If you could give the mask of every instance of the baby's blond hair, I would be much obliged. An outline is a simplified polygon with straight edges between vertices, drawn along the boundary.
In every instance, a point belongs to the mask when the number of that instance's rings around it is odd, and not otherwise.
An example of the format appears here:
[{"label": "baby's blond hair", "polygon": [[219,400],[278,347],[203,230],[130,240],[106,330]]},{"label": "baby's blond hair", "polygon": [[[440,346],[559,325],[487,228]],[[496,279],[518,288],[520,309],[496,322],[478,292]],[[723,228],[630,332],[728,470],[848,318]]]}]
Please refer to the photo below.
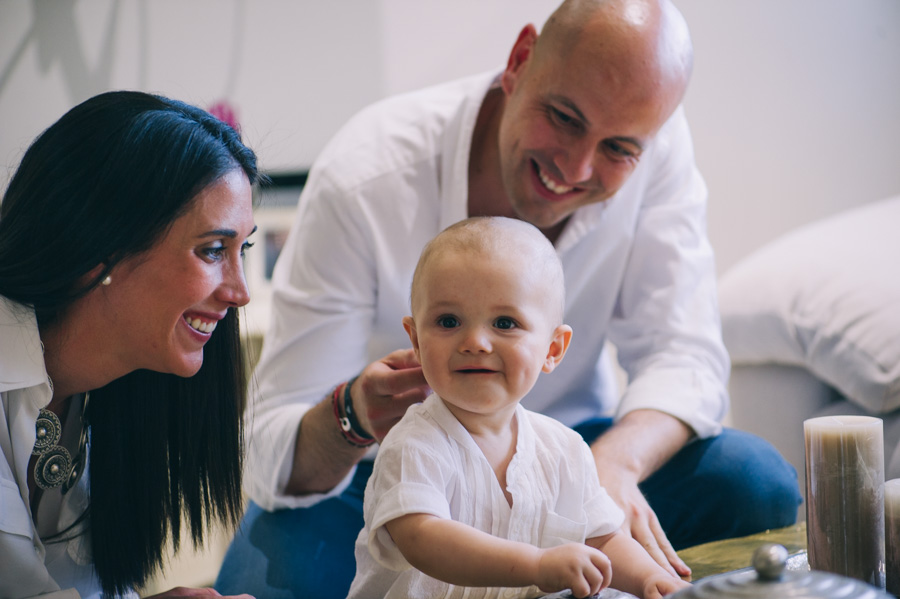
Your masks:
[{"label": "baby's blond hair", "polygon": [[484,260],[496,256],[518,255],[530,260],[544,283],[543,289],[535,289],[536,293],[542,292],[551,295],[550,299],[557,310],[552,316],[562,323],[565,304],[564,278],[562,265],[554,247],[541,231],[534,226],[521,220],[503,217],[472,217],[449,226],[427,243],[422,252],[413,275],[410,300],[411,306],[415,311],[417,290],[422,274],[434,255],[439,252],[455,252],[471,254],[474,259]]}]

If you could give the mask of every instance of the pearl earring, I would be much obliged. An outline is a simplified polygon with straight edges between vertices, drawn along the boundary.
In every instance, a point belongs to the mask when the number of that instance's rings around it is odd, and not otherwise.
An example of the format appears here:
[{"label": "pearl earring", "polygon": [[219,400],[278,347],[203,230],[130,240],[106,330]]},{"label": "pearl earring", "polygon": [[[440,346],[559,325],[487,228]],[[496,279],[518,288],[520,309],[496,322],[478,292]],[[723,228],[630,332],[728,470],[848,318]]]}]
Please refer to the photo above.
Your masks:
[{"label": "pearl earring", "polygon": [[102,281],[101,284],[105,286],[109,286],[111,284],[112,280],[111,276],[107,275]]}]

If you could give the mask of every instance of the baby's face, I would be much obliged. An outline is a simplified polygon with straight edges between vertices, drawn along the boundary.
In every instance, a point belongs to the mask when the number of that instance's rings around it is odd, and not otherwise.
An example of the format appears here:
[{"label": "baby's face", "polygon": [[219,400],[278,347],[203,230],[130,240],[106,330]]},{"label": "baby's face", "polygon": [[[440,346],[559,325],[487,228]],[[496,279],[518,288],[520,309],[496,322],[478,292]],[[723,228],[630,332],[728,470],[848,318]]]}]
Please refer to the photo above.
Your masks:
[{"label": "baby's face", "polygon": [[541,279],[522,256],[514,256],[504,260],[451,251],[432,256],[418,283],[413,308],[413,320],[406,320],[407,327],[429,385],[460,418],[462,412],[485,414],[514,410],[517,402],[531,390],[540,372],[552,370],[558,360],[552,348],[557,332],[555,296],[548,290],[549,284]]}]

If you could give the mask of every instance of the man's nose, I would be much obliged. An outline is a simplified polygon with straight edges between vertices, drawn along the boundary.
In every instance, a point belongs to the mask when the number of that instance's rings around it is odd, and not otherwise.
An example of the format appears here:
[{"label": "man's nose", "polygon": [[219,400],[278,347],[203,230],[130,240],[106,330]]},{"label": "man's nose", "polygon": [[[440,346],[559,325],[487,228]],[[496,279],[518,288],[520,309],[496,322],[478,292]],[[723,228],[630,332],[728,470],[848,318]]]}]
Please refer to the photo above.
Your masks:
[{"label": "man's nose", "polygon": [[565,150],[560,152],[554,160],[555,165],[564,179],[563,183],[571,186],[590,181],[594,175],[594,165],[597,155],[596,148],[591,144],[584,141],[578,141],[566,146]]}]

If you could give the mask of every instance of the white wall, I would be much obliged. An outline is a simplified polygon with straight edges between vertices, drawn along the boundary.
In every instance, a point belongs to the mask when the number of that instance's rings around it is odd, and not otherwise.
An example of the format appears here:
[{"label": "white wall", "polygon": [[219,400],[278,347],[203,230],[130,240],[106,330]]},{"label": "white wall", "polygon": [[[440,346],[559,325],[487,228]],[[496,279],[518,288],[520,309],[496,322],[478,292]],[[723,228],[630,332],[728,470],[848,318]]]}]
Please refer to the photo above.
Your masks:
[{"label": "white wall", "polygon": [[[73,105],[99,92],[117,88],[139,89],[168,95],[205,107],[226,98],[235,106],[247,140],[257,150],[264,168],[272,170],[296,169],[310,164],[334,130],[358,109],[384,95],[381,4],[371,0],[33,0],[0,0],[0,163],[12,170],[31,139]],[[0,188],[5,188],[7,180],[0,171]]]},{"label": "white wall", "polygon": [[698,163],[710,188],[709,229],[721,271],[754,248],[790,228],[847,207],[900,193],[900,3],[895,0],[743,0],[737,1],[675,0],[690,24],[695,48],[695,73],[684,104],[693,130]]}]

